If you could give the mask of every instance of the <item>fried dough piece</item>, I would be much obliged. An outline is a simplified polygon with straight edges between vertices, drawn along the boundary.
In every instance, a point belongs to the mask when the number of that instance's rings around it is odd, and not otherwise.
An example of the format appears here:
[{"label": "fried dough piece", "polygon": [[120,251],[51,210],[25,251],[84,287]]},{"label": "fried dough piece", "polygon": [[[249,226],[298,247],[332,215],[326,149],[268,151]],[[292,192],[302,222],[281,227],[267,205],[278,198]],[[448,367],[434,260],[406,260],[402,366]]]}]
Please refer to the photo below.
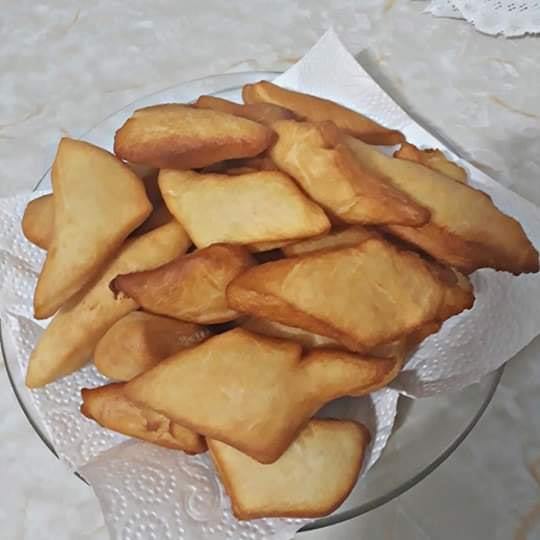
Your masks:
[{"label": "fried dough piece", "polygon": [[139,306],[130,298],[116,298],[109,287],[110,281],[119,274],[156,268],[179,256],[189,247],[190,241],[181,225],[173,222],[127,242],[116,256],[90,285],[69,301],[57,314],[41,336],[30,358],[26,381],[26,385],[31,388],[41,387],[82,367],[89,359],[97,343],[110,327],[129,312],[136,310]]},{"label": "fried dough piece", "polygon": [[301,360],[301,346],[290,341],[267,338],[237,328],[211,338],[195,347],[181,351],[128,383],[125,388],[126,396],[130,399],[160,412],[184,426],[207,437],[225,442],[263,463],[272,463],[281,456],[301,429],[324,403],[346,395],[362,395],[384,385],[390,372],[395,372],[396,360],[365,357],[343,353],[332,355],[313,355]]},{"label": "fried dough piece", "polygon": [[302,193],[293,181],[282,172],[274,171],[265,171],[237,176],[231,176],[215,174],[200,174],[193,171],[161,170],[159,182],[162,193],[169,210],[185,228],[197,247],[202,248],[214,243],[247,244],[304,238],[324,233],[330,228],[330,224],[323,210]]},{"label": "fried dough piece", "polygon": [[312,419],[285,453],[273,464],[262,464],[224,443],[214,440],[207,440],[210,454],[231,501],[234,515],[240,520],[268,517],[318,517],[326,515],[337,509],[353,489],[362,467],[366,450],[371,438],[367,428],[353,421]]},{"label": "fried dough piece", "polygon": [[394,145],[402,142],[406,139],[399,131],[388,129],[361,114],[335,102],[329,100],[283,88],[267,81],[261,81],[254,84],[248,84],[243,87],[242,95],[244,102],[248,104],[259,103],[270,103],[284,107],[292,111],[301,119],[313,122],[321,122],[329,120],[338,126],[341,130],[370,144],[379,145]]},{"label": "fried dough piece", "polygon": [[47,256],[36,286],[34,297],[34,316],[39,319],[50,317],[63,304],[91,280],[117,251],[127,236],[146,219],[152,209],[141,180],[125,165],[108,152],[88,143],[67,138],[63,138],[60,142],[52,169],[52,181],[54,197],[54,230]]},{"label": "fried dough piece", "polygon": [[298,257],[271,262],[250,269],[231,282],[227,290],[228,305],[233,309],[300,328],[335,339],[351,350],[366,350],[390,342],[431,322],[439,322],[472,306],[474,297],[470,286],[466,289],[457,284],[457,279],[449,281],[440,276],[437,268],[414,253],[400,250],[384,240],[369,239],[359,245],[325,252],[321,251]]},{"label": "fried dough piece", "polygon": [[54,198],[52,194],[47,194],[32,200],[28,204],[25,210],[22,221],[22,230],[25,237],[33,244],[43,249],[48,249],[54,230]]},{"label": "fried dough piece", "polygon": [[361,166],[369,173],[390,179],[394,184],[431,211],[431,219],[427,224],[416,228],[393,225],[387,229],[398,237],[419,247],[436,259],[465,273],[470,273],[479,268],[488,267],[516,274],[539,271],[538,253],[527,237],[518,221],[500,211],[493,203],[487,194],[414,162],[387,156],[349,136],[347,140]]},{"label": "fried dough piece", "polygon": [[167,168],[185,169],[201,168],[220,161],[236,158],[253,157],[261,153],[272,143],[274,136],[272,130],[260,124],[247,119],[221,112],[193,107],[180,104],[165,104],[152,106],[137,110],[116,133],[114,145],[115,154],[130,162],[147,164],[160,169]]},{"label": "fried dough piece", "polygon": [[[47,250],[50,244],[54,230],[54,195],[50,193],[30,201],[23,216],[22,225],[23,233],[29,241],[41,248]],[[141,234],[166,223],[164,206],[157,182],[158,170],[143,166],[138,166],[131,164],[126,164],[143,182],[148,198],[154,207],[153,211],[143,224],[135,230],[133,234]]]},{"label": "fried dough piece", "polygon": [[293,243],[282,247],[282,251],[286,256],[290,257],[323,250],[328,250],[357,245],[370,238],[380,237],[379,233],[374,229],[358,225],[333,230],[326,235]]},{"label": "fried dough piece", "polygon": [[206,451],[207,447],[204,438],[193,432],[171,421],[166,417],[150,409],[138,406],[129,401],[124,395],[123,391],[124,383],[113,383],[102,387],[90,389],[82,389],[81,393],[82,397],[81,413],[88,418],[95,421],[101,426],[125,435],[147,441],[157,445],[176,450],[181,450],[189,454],[198,454]]},{"label": "fried dough piece", "polygon": [[367,173],[358,167],[351,151],[343,141],[344,137],[332,122],[327,122],[315,124],[290,121],[282,121],[274,124],[273,129],[278,133],[278,139],[270,151],[271,157],[281,170],[293,177],[311,198],[348,223],[375,224],[404,224],[417,226],[427,222],[429,218],[429,212],[408,196],[383,179]]},{"label": "fried dough piece", "polygon": [[207,329],[198,325],[135,310],[119,320],[111,326],[97,344],[93,357],[94,363],[100,373],[111,379],[119,381],[128,381],[155,366],[161,361],[182,349],[199,343],[208,337],[210,333]]},{"label": "fried dough piece", "polygon": [[199,97],[193,106],[203,109],[209,109],[226,113],[246,118],[265,125],[270,126],[276,121],[280,120],[295,119],[295,114],[290,110],[275,104],[267,103],[239,104],[225,99],[206,95]]},{"label": "fried dough piece", "polygon": [[408,143],[403,143],[400,149],[393,153],[395,158],[402,159],[419,163],[429,168],[447,176],[459,182],[467,184],[467,173],[465,169],[449,159],[438,149],[426,149],[420,150],[415,145]]},{"label": "fried dough piece", "polygon": [[229,308],[225,294],[227,286],[233,279],[253,265],[254,261],[247,250],[241,246],[214,244],[208,247],[180,257],[161,267],[153,270],[116,276],[111,285],[112,289],[120,292],[133,299],[147,311],[185,321],[204,324],[214,324],[229,321],[238,317],[239,313]]}]

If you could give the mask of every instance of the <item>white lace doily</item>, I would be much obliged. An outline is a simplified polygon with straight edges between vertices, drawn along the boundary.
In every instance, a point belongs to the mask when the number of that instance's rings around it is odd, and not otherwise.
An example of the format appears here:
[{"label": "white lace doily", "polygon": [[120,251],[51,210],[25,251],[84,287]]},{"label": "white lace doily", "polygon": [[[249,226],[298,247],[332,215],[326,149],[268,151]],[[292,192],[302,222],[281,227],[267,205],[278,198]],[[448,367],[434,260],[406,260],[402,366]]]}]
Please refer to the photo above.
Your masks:
[{"label": "white lace doily", "polygon": [[462,18],[473,24],[479,31],[492,35],[497,35],[501,34],[507,37],[517,37],[527,34],[540,33],[540,0],[432,0],[426,10],[436,16],[445,17]]}]

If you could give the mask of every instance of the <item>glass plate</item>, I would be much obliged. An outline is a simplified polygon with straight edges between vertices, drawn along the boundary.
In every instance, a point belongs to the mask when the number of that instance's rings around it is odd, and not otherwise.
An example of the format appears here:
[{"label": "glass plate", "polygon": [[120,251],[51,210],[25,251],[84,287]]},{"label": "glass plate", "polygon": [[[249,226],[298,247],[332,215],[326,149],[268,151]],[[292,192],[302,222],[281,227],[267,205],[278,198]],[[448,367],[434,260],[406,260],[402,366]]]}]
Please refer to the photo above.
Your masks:
[{"label": "glass plate", "polygon": [[[378,507],[408,490],[436,469],[462,442],[479,420],[493,396],[502,374],[503,368],[460,392],[429,398],[414,400],[400,397],[395,429],[381,458],[356,487],[343,505],[332,515],[309,524],[303,530],[322,528],[353,518]],[[264,79],[273,79],[278,73],[261,71],[219,75],[183,83],[140,99],[109,116],[80,137],[84,139],[111,150],[115,131],[136,109],[152,104],[171,102],[190,102],[202,94],[212,94],[227,98],[238,99],[242,85]],[[0,334],[0,342],[11,384],[22,409],[37,434],[52,452],[57,454],[40,420],[40,416],[24,384],[24,379],[15,360],[14,345],[8,337]],[[50,178],[48,170],[37,184],[36,189],[50,189]]]}]

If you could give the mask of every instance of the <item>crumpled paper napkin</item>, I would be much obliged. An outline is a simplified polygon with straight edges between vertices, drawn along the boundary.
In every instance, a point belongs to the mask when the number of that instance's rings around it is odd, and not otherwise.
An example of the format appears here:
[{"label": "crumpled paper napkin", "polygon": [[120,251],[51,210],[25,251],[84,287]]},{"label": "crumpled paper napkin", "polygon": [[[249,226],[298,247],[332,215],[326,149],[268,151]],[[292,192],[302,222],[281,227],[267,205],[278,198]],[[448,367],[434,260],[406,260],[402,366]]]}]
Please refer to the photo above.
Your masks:
[{"label": "crumpled paper napkin", "polygon": [[[131,440],[103,429],[79,415],[80,388],[103,385],[105,380],[91,365],[42,389],[30,391],[22,384],[29,354],[46,324],[32,320],[32,293],[44,253],[28,243],[20,233],[20,220],[27,201],[41,193],[0,200],[0,285],[2,337],[5,356],[19,394],[30,414],[52,444],[61,459],[90,483],[98,496],[112,538],[126,540],[144,539],[199,540],[252,539],[289,540],[307,520],[267,519],[239,522],[232,515],[229,501],[207,456],[191,456]],[[427,339],[417,351],[393,385],[364,398],[345,399],[326,407],[320,414],[354,418],[367,424],[374,437],[364,472],[378,459],[392,431],[399,392],[416,398],[460,389],[479,380],[508,360],[540,333],[540,276],[534,275],[516,277],[489,270],[480,270],[472,276],[476,297],[474,308],[447,321],[439,333]],[[331,29],[300,61],[277,79],[278,84],[339,101],[405,133],[408,139],[417,145],[440,148],[451,154],[442,144],[411,119],[375,82],[344,47]],[[469,172],[471,184],[487,192],[501,209],[519,219],[534,244],[540,246],[540,211],[535,206],[503,187],[468,163],[458,160]],[[171,100],[169,89],[162,99]],[[154,102],[161,101],[158,93]]]}]

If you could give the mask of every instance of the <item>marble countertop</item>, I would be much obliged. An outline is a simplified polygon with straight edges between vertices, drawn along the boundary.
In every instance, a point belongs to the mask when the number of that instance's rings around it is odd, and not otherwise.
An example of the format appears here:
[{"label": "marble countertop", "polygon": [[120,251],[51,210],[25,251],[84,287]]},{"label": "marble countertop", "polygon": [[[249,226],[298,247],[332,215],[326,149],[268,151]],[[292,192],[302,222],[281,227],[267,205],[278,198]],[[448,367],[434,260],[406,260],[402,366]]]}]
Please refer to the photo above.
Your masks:
[{"label": "marble countertop", "polygon": [[[50,163],[58,137],[65,134],[77,136],[107,115],[136,98],[189,79],[226,72],[256,69],[284,69],[297,59],[332,25],[367,69],[400,104],[465,157],[536,204],[540,204],[540,103],[537,82],[540,78],[540,41],[533,37],[509,40],[482,35],[463,21],[436,19],[422,13],[423,3],[406,0],[323,1],[313,0],[192,1],[98,0],[91,3],[78,0],[3,0],[0,18],[0,171],[0,197],[32,188]],[[509,364],[490,409],[463,445],[430,477],[398,499],[362,517],[323,531],[302,534],[300,538],[432,540],[531,540],[540,536],[540,343],[539,339]],[[5,368],[0,362],[0,537],[7,540],[106,540],[108,536],[93,491],[64,469],[32,431],[10,390]]]}]

